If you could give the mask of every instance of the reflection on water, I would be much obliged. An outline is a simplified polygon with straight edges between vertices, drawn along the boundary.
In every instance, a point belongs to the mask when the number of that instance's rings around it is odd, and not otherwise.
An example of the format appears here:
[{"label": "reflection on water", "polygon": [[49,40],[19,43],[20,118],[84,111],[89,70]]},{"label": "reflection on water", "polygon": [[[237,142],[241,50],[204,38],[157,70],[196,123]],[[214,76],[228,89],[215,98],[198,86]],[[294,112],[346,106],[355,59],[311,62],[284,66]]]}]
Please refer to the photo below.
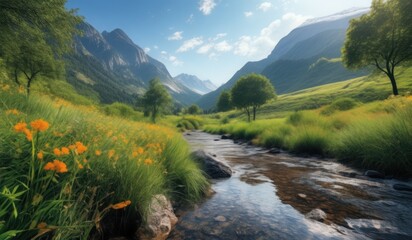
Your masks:
[{"label": "reflection on water", "polygon": [[[220,137],[194,131],[187,138],[194,150],[201,149],[214,154],[231,166],[234,173],[230,179],[212,181],[212,188],[216,193],[204,202],[189,209],[178,209],[179,223],[168,239],[407,239],[412,236],[411,195],[397,192],[391,189],[391,180],[372,181],[361,177],[353,177],[358,173],[333,161],[326,162],[322,160],[293,157],[287,154],[270,155],[260,148],[235,144],[230,140],[214,140]],[[318,207],[327,213],[327,218],[323,223],[305,218],[304,214]]]}]

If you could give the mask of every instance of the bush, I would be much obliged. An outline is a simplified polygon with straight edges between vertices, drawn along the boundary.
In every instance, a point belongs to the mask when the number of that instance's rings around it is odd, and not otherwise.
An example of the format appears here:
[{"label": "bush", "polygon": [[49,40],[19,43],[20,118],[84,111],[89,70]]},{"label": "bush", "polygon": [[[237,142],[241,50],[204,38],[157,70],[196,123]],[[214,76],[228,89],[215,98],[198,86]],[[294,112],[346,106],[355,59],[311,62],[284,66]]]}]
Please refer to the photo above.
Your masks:
[{"label": "bush", "polygon": [[326,155],[329,148],[330,138],[328,134],[324,129],[317,127],[312,126],[309,128],[303,126],[303,127],[296,128],[292,135],[288,140],[288,147],[292,152],[299,153],[315,154]]},{"label": "bush", "polygon": [[328,106],[324,108],[321,112],[322,114],[327,115],[333,114],[334,112],[339,111],[346,111],[352,109],[360,104],[355,100],[351,98],[339,98],[334,101]]}]

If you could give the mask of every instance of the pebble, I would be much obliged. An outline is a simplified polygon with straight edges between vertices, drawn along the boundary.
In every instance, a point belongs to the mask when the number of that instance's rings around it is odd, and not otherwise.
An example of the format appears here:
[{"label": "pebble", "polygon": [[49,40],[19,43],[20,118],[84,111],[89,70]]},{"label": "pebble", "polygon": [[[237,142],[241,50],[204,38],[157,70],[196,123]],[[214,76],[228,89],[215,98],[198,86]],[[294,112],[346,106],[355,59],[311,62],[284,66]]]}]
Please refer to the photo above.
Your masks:
[{"label": "pebble", "polygon": [[220,222],[225,222],[227,219],[223,216],[220,215],[220,216],[215,217],[214,220]]}]

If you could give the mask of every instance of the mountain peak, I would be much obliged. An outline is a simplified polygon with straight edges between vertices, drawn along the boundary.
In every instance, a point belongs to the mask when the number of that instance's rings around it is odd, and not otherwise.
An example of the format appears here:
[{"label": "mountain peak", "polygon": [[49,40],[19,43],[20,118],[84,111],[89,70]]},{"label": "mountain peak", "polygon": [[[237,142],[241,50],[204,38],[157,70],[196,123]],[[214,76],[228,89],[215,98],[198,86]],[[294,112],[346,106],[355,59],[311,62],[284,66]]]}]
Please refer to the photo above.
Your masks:
[{"label": "mountain peak", "polygon": [[334,21],[345,18],[352,17],[358,15],[362,15],[370,11],[370,9],[369,7],[365,8],[358,8],[354,7],[356,8],[351,8],[334,14],[322,17],[317,18],[309,19],[303,23],[300,27],[301,27],[317,23],[321,22]]},{"label": "mountain peak", "polygon": [[216,89],[217,87],[209,80],[202,80],[197,77],[198,76],[183,73],[178,75],[174,78],[174,79],[193,91],[197,93],[202,95],[212,91]]}]

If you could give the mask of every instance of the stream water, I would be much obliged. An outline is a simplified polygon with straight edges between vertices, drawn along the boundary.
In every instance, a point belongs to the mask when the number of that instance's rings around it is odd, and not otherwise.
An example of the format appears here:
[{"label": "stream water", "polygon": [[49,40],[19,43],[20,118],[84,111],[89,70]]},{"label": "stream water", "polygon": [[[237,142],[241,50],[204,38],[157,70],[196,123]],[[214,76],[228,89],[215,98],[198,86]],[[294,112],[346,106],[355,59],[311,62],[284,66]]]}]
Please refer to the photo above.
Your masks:
[{"label": "stream water", "polygon": [[[412,185],[412,181],[403,182],[391,179],[373,179],[363,176],[361,172],[343,165],[331,159],[303,158],[284,153],[270,154],[267,150],[245,144],[236,144],[231,140],[221,140],[220,136],[197,132],[192,132],[185,135],[193,150],[202,149],[216,156],[231,167],[234,173],[231,178],[212,181],[212,189],[216,192],[201,203],[186,209],[179,209],[175,212],[180,219],[168,239],[412,239],[412,192],[395,191],[392,184],[399,183]],[[317,208],[322,210],[328,215],[323,222],[308,219],[305,214]]]}]

